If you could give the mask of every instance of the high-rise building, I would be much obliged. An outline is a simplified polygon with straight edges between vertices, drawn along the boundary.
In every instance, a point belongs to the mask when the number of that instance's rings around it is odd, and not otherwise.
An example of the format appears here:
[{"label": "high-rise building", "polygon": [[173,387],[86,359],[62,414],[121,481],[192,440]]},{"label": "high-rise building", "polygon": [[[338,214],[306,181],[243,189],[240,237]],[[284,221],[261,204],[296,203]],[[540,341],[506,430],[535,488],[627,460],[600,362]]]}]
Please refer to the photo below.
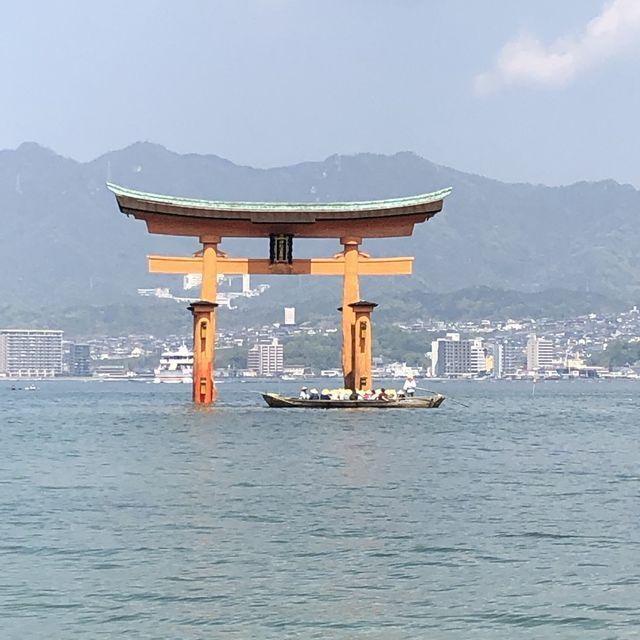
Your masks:
[{"label": "high-rise building", "polygon": [[493,344],[492,348],[493,360],[493,377],[497,379],[503,378],[504,374],[504,345],[500,342]]},{"label": "high-rise building", "polygon": [[547,339],[538,337],[534,334],[530,334],[527,343],[527,370],[534,371],[552,366],[553,362],[553,342]]},{"label": "high-rise building", "polygon": [[283,345],[279,343],[278,338],[273,338],[271,341],[263,342],[256,344],[249,350],[248,355],[247,368],[256,371],[258,376],[271,376],[282,372],[284,367],[283,360]]},{"label": "high-rise building", "polygon": [[476,338],[469,341],[470,343],[470,373],[475,374],[485,374],[487,369],[486,364],[486,357],[487,355],[481,338]]},{"label": "high-rise building", "polygon": [[91,376],[91,359],[90,346],[87,344],[79,344],[73,343],[70,345],[69,364],[69,372],[71,376],[80,376],[84,377]]},{"label": "high-rise building", "polygon": [[505,339],[498,342],[493,345],[493,357],[494,366],[493,373],[494,377],[498,379],[515,374],[516,372],[524,367],[526,363],[522,346],[508,339]]},{"label": "high-rise building", "polygon": [[486,355],[481,338],[461,340],[459,333],[450,333],[444,338],[440,338],[432,342],[431,358],[432,362],[432,375],[438,377],[450,377],[474,375],[486,371]]},{"label": "high-rise building", "polygon": [[0,330],[0,374],[13,377],[49,377],[62,374],[63,355],[62,344],[63,332],[58,330],[11,329]]}]

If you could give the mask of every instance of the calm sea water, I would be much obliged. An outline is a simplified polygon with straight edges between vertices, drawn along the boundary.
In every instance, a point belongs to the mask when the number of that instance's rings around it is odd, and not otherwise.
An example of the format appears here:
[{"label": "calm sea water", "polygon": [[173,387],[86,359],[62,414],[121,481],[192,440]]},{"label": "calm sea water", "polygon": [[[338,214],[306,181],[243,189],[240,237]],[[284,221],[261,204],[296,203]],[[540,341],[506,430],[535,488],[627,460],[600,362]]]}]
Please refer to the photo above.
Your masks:
[{"label": "calm sea water", "polygon": [[[261,404],[257,384],[222,383],[218,406],[204,411],[191,406],[187,386],[55,381],[38,383],[37,392],[11,391],[8,382],[0,384],[0,638],[158,638],[365,638],[369,639],[640,638],[640,382],[567,382],[531,383],[456,383],[436,387],[469,407],[447,402],[440,410],[352,412],[269,409]],[[281,382],[281,391],[297,388]]]}]

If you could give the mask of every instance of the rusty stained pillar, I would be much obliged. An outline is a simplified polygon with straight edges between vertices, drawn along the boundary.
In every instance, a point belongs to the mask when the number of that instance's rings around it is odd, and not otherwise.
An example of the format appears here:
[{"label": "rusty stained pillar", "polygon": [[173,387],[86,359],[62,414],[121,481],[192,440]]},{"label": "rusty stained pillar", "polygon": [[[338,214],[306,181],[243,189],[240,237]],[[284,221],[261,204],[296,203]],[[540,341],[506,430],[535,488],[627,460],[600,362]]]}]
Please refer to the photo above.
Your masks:
[{"label": "rusty stained pillar", "polygon": [[358,265],[360,238],[352,237],[347,237],[339,239],[343,246],[344,260],[343,301],[341,309],[342,313],[342,335],[343,339],[342,362],[344,381],[344,388],[354,389],[356,381],[354,377],[354,327],[355,313],[350,305],[360,300]]},{"label": "rusty stained pillar", "polygon": [[354,341],[353,345],[354,359],[354,368],[353,375],[356,390],[368,390],[373,388],[372,375],[372,326],[371,315],[373,310],[378,304],[365,301],[358,301],[349,305],[353,311],[354,315]]},{"label": "rusty stained pillar", "polygon": [[221,239],[216,236],[204,236],[200,238],[203,248],[201,300],[193,303],[189,308],[193,316],[193,355],[194,359],[193,372],[193,401],[198,404],[209,404],[214,403],[217,396],[214,379],[214,367],[216,332],[216,316],[217,278],[218,274],[217,265],[217,247]]}]

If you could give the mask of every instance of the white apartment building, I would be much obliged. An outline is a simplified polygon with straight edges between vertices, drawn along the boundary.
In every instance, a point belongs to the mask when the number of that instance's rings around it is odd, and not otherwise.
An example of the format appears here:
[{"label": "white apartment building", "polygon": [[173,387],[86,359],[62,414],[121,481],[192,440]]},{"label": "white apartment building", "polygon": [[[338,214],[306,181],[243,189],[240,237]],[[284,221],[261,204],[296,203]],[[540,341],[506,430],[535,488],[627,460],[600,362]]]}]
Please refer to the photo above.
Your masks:
[{"label": "white apartment building", "polygon": [[432,361],[431,372],[434,377],[453,377],[475,375],[486,370],[486,359],[482,338],[461,340],[459,333],[448,333],[445,338],[440,338],[432,342],[431,357]]},{"label": "white apartment building", "polygon": [[248,355],[247,368],[256,372],[257,376],[272,376],[283,371],[284,367],[283,358],[283,345],[279,343],[278,338],[273,338],[271,341],[258,343],[249,350]]},{"label": "white apartment building", "polygon": [[493,344],[493,356],[494,364],[493,375],[496,379],[500,379],[506,376],[513,375],[525,365],[523,350],[521,346],[506,339]]},{"label": "white apartment building", "polygon": [[56,330],[11,329],[0,330],[0,375],[11,377],[50,377],[62,374],[63,352],[62,344],[64,331]]},{"label": "white apartment building", "polygon": [[527,356],[527,371],[534,371],[552,366],[554,354],[553,349],[553,341],[536,336],[536,334],[531,334],[528,339],[526,348]]},{"label": "white apartment building", "polygon": [[470,373],[475,374],[486,372],[487,369],[486,364],[486,354],[482,338],[475,338],[470,341]]}]

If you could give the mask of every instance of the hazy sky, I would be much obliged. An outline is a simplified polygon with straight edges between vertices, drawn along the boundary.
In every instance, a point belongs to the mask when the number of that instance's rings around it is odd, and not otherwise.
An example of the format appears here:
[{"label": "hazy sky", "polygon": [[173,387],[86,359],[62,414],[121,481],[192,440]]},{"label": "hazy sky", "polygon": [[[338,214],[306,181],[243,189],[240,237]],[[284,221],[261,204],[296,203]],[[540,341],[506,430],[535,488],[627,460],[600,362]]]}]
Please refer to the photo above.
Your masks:
[{"label": "hazy sky", "polygon": [[179,152],[213,153],[246,165],[273,166],[365,151],[388,153],[409,149],[435,162],[504,180],[562,184],[584,179],[612,178],[640,186],[640,0],[108,0],[3,0],[0,27],[0,68],[1,88],[0,149],[14,148],[24,141],[36,141],[64,155],[84,161],[139,140],[157,142]]}]

